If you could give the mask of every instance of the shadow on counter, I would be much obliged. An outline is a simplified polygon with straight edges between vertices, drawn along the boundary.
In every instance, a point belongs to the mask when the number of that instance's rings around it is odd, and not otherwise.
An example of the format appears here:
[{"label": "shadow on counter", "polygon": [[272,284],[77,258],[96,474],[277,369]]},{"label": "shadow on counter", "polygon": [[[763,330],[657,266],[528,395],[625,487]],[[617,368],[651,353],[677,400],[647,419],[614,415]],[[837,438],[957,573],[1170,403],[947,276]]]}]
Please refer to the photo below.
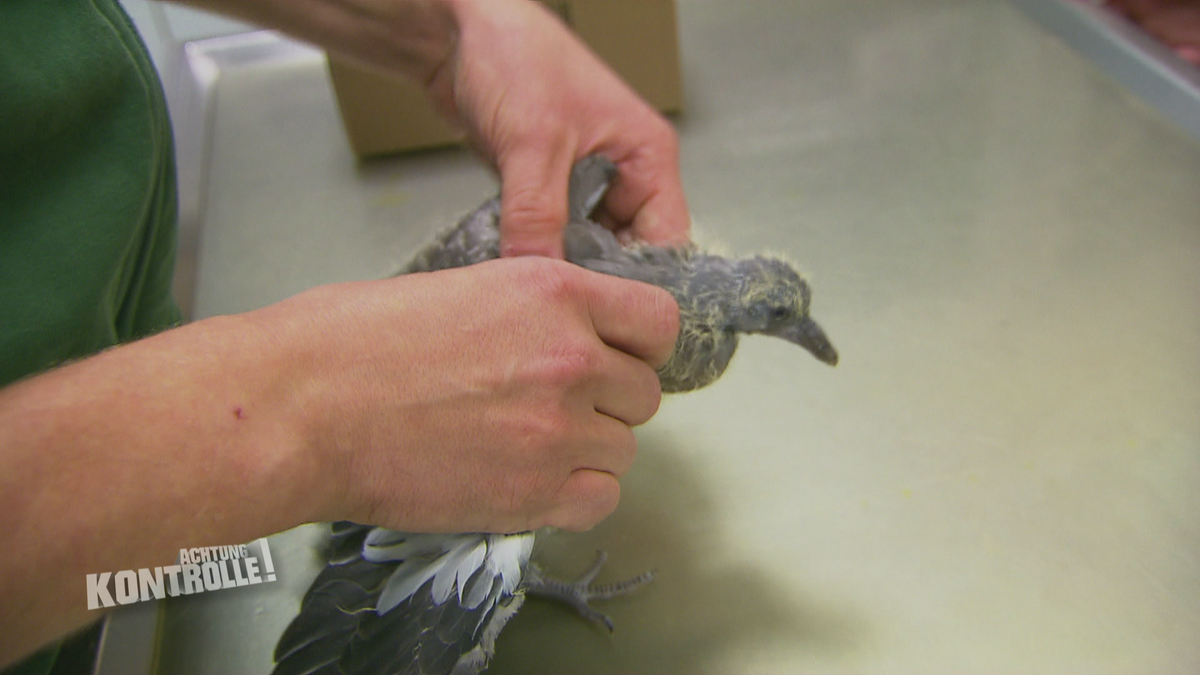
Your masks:
[{"label": "shadow on counter", "polygon": [[622,481],[623,495],[619,511],[587,534],[549,532],[539,536],[533,559],[553,576],[569,579],[584,571],[602,548],[610,557],[597,582],[604,583],[629,578],[649,569],[657,570],[656,580],[633,595],[594,604],[613,619],[616,631],[610,636],[563,605],[538,598],[530,599],[501,635],[489,675],[516,673],[703,673],[741,654],[811,651],[820,660],[851,651],[863,640],[863,623],[839,608],[794,604],[795,590],[782,588],[754,567],[753,560],[731,561],[718,530],[709,488],[688,461],[690,453],[662,433],[639,433],[640,449],[634,468]]}]

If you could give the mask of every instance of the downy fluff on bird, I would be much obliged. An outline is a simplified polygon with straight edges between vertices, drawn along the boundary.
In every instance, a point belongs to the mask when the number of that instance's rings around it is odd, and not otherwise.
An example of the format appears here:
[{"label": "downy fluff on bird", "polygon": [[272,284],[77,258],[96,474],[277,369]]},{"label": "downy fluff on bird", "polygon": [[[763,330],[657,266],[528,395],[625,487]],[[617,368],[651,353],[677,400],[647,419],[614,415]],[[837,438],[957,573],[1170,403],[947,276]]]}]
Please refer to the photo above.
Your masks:
[{"label": "downy fluff on bird", "polygon": [[[612,627],[611,622],[587,602],[625,594],[649,582],[652,574],[610,585],[592,585],[605,557],[573,584],[547,578],[530,560],[534,534],[410,534],[350,523],[335,523],[327,563],[305,595],[300,611],[277,643],[275,675],[466,674],[482,672],[494,651],[495,638],[530,593],[548,596],[571,604],[585,617]],[[690,391],[710,384],[725,371],[743,333],[771,335],[796,343],[830,366],[837,364],[838,354],[810,313],[811,292],[807,281],[787,262],[767,255],[732,259],[709,253],[692,244],[676,248],[621,244],[610,230],[589,219],[617,172],[612,162],[593,155],[577,162],[572,171],[569,192],[570,219],[563,236],[567,260],[594,271],[655,284],[671,292],[680,306],[680,333],[671,357],[658,373],[664,392]],[[418,253],[401,273],[425,272],[472,264],[499,257],[499,197],[482,205]]]}]

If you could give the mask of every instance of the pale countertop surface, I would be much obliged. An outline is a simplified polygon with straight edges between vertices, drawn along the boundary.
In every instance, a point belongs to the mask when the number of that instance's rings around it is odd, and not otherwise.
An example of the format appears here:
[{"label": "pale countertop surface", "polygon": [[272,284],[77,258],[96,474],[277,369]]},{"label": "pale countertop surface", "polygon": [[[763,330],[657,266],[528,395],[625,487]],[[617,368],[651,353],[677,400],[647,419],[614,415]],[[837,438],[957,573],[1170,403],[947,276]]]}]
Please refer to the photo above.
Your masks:
[{"label": "pale countertop surface", "polygon": [[[639,594],[603,604],[618,626],[611,637],[560,607],[532,601],[504,631],[491,673],[1200,673],[1200,153],[1200,146],[1004,2],[977,0],[681,0],[679,8],[688,112],[679,118],[684,182],[699,232],[733,252],[783,251],[812,273],[815,315],[842,354],[836,370],[770,338],[746,339],[724,378],[706,391],[667,398],[656,418],[639,430],[640,450],[616,514],[589,534],[544,536],[538,557],[563,577],[579,573],[601,547],[611,554],[605,580],[657,568],[658,580]],[[358,164],[347,147],[320,55],[293,49],[288,58],[228,58],[218,80],[195,302],[198,317],[254,309],[321,283],[385,276],[433,234],[492,193],[492,178],[466,153],[454,150]],[[315,527],[273,538],[279,583],[170,600],[163,626],[160,673],[268,673],[273,646],[315,571]]]}]

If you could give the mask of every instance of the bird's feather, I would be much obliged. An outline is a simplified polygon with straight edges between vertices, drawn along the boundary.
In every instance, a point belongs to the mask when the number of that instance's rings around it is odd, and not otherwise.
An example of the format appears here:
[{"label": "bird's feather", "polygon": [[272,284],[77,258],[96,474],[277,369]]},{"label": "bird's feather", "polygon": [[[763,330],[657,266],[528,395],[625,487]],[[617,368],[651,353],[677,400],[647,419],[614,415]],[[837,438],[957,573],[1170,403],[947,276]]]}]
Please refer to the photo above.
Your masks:
[{"label": "bird's feather", "polygon": [[[481,672],[494,652],[496,636],[524,602],[533,534],[413,534],[338,522],[333,525],[328,562],[302,601],[300,613],[285,631],[277,646],[275,675],[355,675],[394,673],[417,675],[463,675]],[[827,363],[837,363],[837,354],[818,325],[809,316],[810,288],[793,266],[779,259],[761,256],[737,260],[707,252],[695,246],[665,247],[621,244],[612,232],[589,218],[602,201],[617,169],[601,156],[577,161],[570,179],[564,249],[567,260],[594,271],[658,285],[675,295],[680,311],[680,333],[669,361],[657,372],[664,392],[685,391],[707,385],[721,375],[732,358],[742,332],[775,335],[799,344]],[[425,272],[468,265],[499,257],[501,204],[497,198],[488,201],[415,255],[403,273]],[[628,587],[646,583],[648,575]]]}]

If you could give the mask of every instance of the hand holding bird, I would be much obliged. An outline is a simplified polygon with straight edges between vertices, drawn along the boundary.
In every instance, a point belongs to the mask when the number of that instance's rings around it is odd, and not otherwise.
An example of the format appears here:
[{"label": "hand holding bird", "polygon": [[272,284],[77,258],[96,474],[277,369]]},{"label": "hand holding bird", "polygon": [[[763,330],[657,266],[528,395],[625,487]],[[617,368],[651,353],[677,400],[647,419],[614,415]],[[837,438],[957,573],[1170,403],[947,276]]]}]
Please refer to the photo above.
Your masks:
[{"label": "hand holding bird", "polygon": [[[592,584],[604,561],[603,555],[581,579],[571,584],[550,578],[529,560],[535,533],[499,534],[409,534],[376,527],[337,523],[328,564],[305,595],[300,613],[277,643],[275,675],[397,673],[423,674],[477,673],[485,669],[495,649],[495,639],[529,594],[545,595],[573,606],[582,616],[612,629],[612,622],[589,605],[591,600],[621,596],[651,581],[652,573],[605,587]],[[617,172],[613,163],[594,155],[577,162],[570,176],[569,199],[570,216],[563,245],[569,262],[596,272],[653,284],[669,291],[679,305],[679,329],[674,348],[656,372],[663,392],[689,391],[708,385],[725,371],[743,334],[764,334],[794,342],[828,365],[836,365],[839,356],[819,325],[810,317],[811,291],[807,282],[787,261],[762,255],[732,260],[695,247],[622,246],[610,231],[589,219]],[[500,256],[500,199],[487,202],[420,252],[403,272],[413,274],[482,263]]]}]

